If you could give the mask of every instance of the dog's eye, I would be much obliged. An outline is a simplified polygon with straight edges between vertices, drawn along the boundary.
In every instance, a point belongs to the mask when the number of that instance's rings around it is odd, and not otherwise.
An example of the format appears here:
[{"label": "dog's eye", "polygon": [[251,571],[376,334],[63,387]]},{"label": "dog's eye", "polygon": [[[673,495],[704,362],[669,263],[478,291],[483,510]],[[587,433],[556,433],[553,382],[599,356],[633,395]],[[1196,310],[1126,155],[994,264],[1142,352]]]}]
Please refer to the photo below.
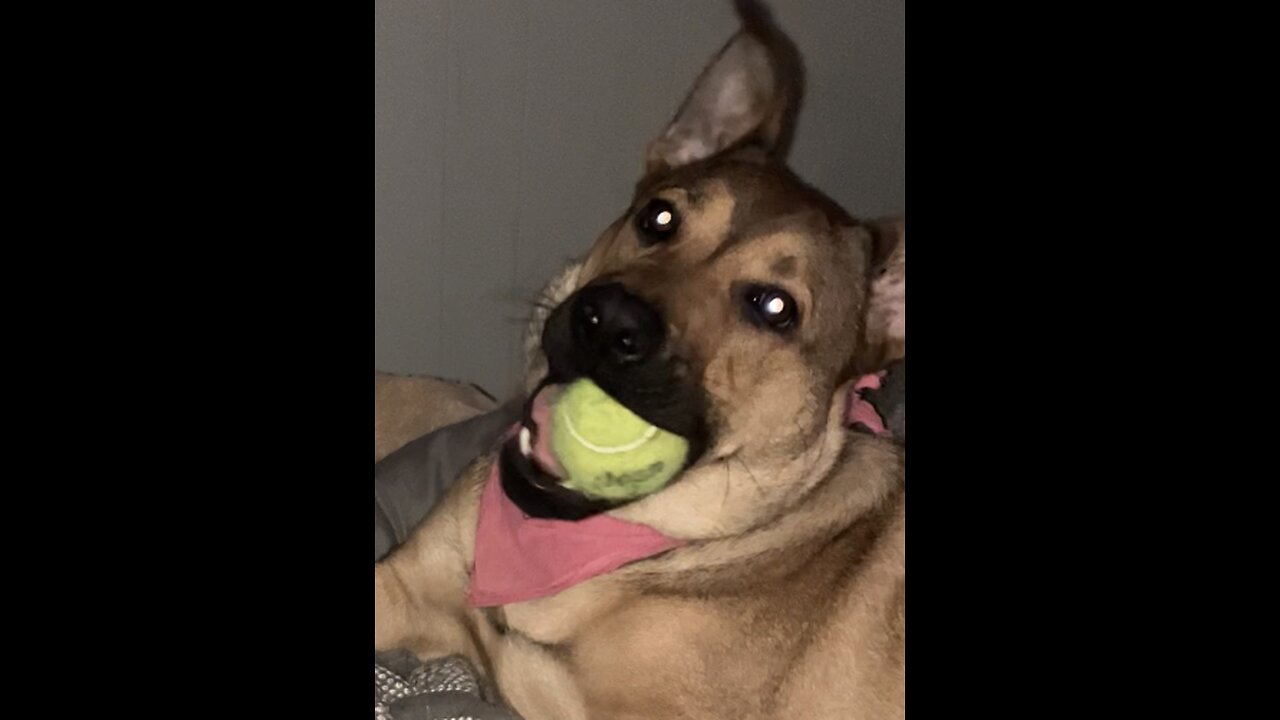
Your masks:
[{"label": "dog's eye", "polygon": [[679,225],[680,220],[675,208],[670,202],[660,199],[655,199],[648,202],[636,216],[635,223],[640,235],[641,242],[646,245],[650,245],[667,240],[674,234]]},{"label": "dog's eye", "polygon": [[747,288],[746,295],[749,319],[778,331],[789,329],[796,322],[797,310],[795,300],[786,292],[778,288],[754,285]]}]

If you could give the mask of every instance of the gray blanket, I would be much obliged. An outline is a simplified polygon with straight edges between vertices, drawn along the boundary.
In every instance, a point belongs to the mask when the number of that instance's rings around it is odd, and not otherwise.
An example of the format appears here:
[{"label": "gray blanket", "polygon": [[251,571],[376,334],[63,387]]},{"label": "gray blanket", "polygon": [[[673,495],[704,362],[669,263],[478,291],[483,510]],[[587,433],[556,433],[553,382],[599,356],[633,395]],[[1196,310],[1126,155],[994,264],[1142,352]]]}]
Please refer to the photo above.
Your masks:
[{"label": "gray blanket", "polygon": [[482,685],[477,674],[466,659],[459,656],[446,657],[424,664],[407,651],[378,654],[375,660],[375,720],[519,720],[515,714],[501,705],[492,690]]}]

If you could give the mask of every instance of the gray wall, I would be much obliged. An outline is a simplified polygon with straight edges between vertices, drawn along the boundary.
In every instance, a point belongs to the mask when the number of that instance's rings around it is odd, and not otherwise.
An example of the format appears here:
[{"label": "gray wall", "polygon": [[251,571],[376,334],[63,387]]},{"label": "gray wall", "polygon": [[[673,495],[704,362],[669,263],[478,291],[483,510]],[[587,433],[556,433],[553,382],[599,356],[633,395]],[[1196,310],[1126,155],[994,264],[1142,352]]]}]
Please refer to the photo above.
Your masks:
[{"label": "gray wall", "polygon": [[[644,148],[669,119],[701,67],[737,27],[729,0],[377,0],[375,7],[375,368],[386,371],[430,374],[476,382],[498,396],[518,387],[521,335],[531,299],[554,271],[582,252],[625,207],[641,168]],[[796,171],[860,216],[905,210],[905,0],[774,0],[775,16],[806,56],[808,89],[791,157]]]}]

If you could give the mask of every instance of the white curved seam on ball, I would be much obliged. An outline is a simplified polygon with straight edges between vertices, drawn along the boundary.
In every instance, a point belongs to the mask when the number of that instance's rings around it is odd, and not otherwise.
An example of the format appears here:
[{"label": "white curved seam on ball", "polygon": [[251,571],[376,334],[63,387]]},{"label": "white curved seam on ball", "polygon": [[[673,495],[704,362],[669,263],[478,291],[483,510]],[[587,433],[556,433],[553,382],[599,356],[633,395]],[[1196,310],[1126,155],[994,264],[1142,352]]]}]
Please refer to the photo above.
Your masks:
[{"label": "white curved seam on ball", "polygon": [[571,434],[578,442],[591,451],[602,454],[614,454],[626,452],[636,449],[647,442],[655,436],[658,430],[657,426],[651,425],[639,439],[625,445],[609,447],[595,445],[579,434],[567,414],[563,418],[567,428]]}]

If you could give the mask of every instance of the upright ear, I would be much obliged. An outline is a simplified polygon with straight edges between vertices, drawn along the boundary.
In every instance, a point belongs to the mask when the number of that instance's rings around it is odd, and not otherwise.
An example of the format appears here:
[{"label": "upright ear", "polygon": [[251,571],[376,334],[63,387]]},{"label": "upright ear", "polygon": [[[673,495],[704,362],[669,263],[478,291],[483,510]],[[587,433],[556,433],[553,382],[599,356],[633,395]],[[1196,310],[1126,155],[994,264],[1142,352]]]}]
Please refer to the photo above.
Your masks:
[{"label": "upright ear", "polygon": [[892,362],[905,357],[905,217],[900,216],[880,219],[869,223],[867,228],[871,235],[871,261],[862,358],[859,364],[865,369],[880,369]]},{"label": "upright ear", "polygon": [[736,3],[743,27],[719,52],[702,72],[674,119],[660,136],[649,144],[646,173],[650,175],[703,159],[732,147],[751,145],[771,156],[784,156],[790,141],[802,86],[802,68],[794,45],[774,25],[766,10],[757,3],[740,0]]}]

